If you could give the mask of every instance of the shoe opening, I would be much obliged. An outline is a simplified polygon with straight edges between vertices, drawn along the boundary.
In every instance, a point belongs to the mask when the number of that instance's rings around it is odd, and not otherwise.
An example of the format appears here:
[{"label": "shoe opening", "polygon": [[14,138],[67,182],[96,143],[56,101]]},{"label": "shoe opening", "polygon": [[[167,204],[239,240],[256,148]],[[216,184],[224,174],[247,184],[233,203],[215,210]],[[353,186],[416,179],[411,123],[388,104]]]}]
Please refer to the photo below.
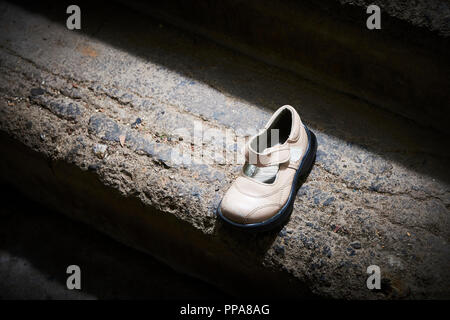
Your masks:
[{"label": "shoe opening", "polygon": [[252,149],[259,153],[264,153],[265,149],[270,148],[279,144],[284,144],[288,139],[290,135],[292,127],[293,117],[291,110],[287,109],[283,109],[281,113],[274,120],[268,129],[263,132],[254,139],[251,144]]},{"label": "shoe opening", "polygon": [[[268,148],[283,144],[287,141],[290,135],[292,127],[293,117],[291,110],[285,108],[272,123],[269,128],[255,138],[251,143],[251,148],[259,153],[263,153]],[[243,169],[245,175],[263,183],[271,184],[275,181],[279,168],[279,164],[263,167],[259,167],[253,164],[246,163]]]},{"label": "shoe opening", "polygon": [[263,167],[258,167],[252,164],[246,163],[244,166],[243,171],[245,175],[262,183],[271,184],[275,181],[277,174],[279,170],[279,165],[275,165]]}]

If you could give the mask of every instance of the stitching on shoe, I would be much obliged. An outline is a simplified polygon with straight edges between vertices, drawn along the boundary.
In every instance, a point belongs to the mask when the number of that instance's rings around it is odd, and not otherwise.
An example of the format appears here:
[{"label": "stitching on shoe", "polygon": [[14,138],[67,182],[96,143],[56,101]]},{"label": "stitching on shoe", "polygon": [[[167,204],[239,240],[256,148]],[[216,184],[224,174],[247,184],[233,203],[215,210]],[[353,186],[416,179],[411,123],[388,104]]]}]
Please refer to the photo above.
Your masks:
[{"label": "stitching on shoe", "polygon": [[[278,189],[269,193],[261,195],[252,195],[245,192],[239,188],[237,184],[234,184],[234,187],[241,193],[249,197],[256,198],[266,198],[277,193],[280,189]],[[281,187],[281,189],[283,188],[285,187]],[[270,186],[272,185],[267,185]]]},{"label": "stitching on shoe", "polygon": [[270,204],[263,205],[256,208],[255,208],[247,214],[244,218],[245,223],[248,223],[248,218],[250,218],[250,216],[254,214],[259,210],[264,208],[273,206],[274,207],[279,207],[279,204],[274,203],[270,203]]},{"label": "stitching on shoe", "polygon": [[279,203],[282,207],[284,205],[283,200],[282,202],[284,192],[286,188],[287,187],[290,185],[286,185],[281,188]]}]

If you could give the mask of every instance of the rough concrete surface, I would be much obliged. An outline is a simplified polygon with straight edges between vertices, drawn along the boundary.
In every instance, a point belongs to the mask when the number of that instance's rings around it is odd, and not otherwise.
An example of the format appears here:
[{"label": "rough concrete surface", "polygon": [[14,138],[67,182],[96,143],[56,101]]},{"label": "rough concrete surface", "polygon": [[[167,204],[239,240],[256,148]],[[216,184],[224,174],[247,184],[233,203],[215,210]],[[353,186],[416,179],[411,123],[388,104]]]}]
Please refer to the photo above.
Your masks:
[{"label": "rough concrete surface", "polygon": [[363,0],[339,0],[340,3],[345,4],[349,4],[366,8],[370,5],[375,4],[392,16],[408,22],[414,25],[426,28],[430,30],[439,32],[442,36],[450,37],[450,6],[447,0],[418,0],[414,1],[390,0],[379,0],[375,1]]},{"label": "rough concrete surface", "polygon": [[[449,21],[450,4],[449,0],[419,1],[406,1],[398,0],[380,1],[298,0],[230,0],[222,1],[200,0],[176,0],[152,2],[141,0],[119,1],[154,18],[190,31],[258,60],[296,73],[301,77],[329,88],[365,100],[378,107],[392,111],[419,123],[449,133],[450,112],[448,107],[450,103],[450,61],[448,57],[450,52]],[[366,11],[369,3],[378,4],[381,8],[381,29],[369,30],[366,25],[369,15]]]},{"label": "rough concrete surface", "polygon": [[[0,3],[0,113],[1,145],[5,153],[0,164],[1,177],[35,198],[128,244],[150,253],[181,271],[200,277],[235,295],[385,299],[390,298],[449,298],[450,278],[449,217],[450,189],[448,137],[360,100],[317,86],[294,75],[252,60],[197,37],[152,21],[134,12],[121,11],[121,24],[111,12],[86,16],[81,31],[68,31],[62,18],[58,21],[53,13],[37,14],[7,3]],[[181,127],[192,133],[195,123],[222,132],[228,129],[240,137],[264,125],[273,110],[283,104],[295,105],[305,123],[318,135],[318,150],[315,166],[299,191],[292,216],[284,229],[264,234],[248,234],[229,229],[216,219],[214,210],[240,166],[224,162],[207,163],[199,156],[192,163],[176,163],[171,156],[173,150],[189,150],[196,147],[196,137],[178,134]],[[382,291],[369,291],[366,286],[366,267],[379,265],[382,273]],[[203,138],[206,153],[224,144],[223,140]],[[227,150],[237,150],[236,142],[225,142]]]}]

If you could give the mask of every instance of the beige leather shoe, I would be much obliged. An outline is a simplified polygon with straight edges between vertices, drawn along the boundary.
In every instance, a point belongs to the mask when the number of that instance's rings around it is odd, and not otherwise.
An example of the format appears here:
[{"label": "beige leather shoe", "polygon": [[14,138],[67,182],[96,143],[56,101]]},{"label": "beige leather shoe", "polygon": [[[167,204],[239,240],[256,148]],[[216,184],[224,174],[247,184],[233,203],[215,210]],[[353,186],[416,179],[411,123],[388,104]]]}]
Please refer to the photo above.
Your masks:
[{"label": "beige leather shoe", "polygon": [[317,147],[316,136],[302,122],[296,110],[291,106],[285,105],[275,112],[261,133],[251,138],[246,145],[245,150],[246,161],[238,178],[234,181],[222,200],[217,210],[218,215],[226,222],[234,226],[246,229],[265,230],[271,229],[280,225],[286,221],[292,212],[294,200],[302,177],[308,174],[313,164]]}]

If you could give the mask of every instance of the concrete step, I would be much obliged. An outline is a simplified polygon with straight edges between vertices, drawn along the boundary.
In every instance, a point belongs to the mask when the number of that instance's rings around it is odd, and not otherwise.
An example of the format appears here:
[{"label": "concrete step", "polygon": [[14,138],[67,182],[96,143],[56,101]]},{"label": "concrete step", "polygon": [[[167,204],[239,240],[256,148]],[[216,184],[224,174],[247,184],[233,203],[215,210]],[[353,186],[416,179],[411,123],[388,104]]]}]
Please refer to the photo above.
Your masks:
[{"label": "concrete step", "polygon": [[[319,1],[261,0],[192,1],[180,0],[161,1],[121,0],[120,2],[156,18],[192,31],[254,58],[296,73],[305,78],[337,91],[368,101],[375,106],[389,110],[422,124],[449,133],[450,111],[450,79],[449,75],[450,67],[450,2],[446,0],[425,0],[413,1],[391,0],[323,0]],[[381,30],[370,30],[366,27],[367,7],[373,3],[381,8]]]},{"label": "concrete step", "polygon": [[[43,300],[140,299],[177,300],[200,299],[204,300],[230,298],[212,286],[193,278],[176,272],[166,265],[154,259],[146,253],[139,252],[117,242],[82,223],[77,222],[49,209],[36,202],[31,201],[9,185],[0,185],[0,200],[2,204],[0,212],[0,296],[1,300]],[[66,282],[69,276],[66,272],[67,267],[76,263],[81,268],[81,290],[68,290]]]},{"label": "concrete step", "polygon": [[[67,30],[55,7],[24,8],[1,2],[0,34],[0,119],[2,158],[0,165],[0,178],[34,198],[75,219],[83,221],[122,242],[149,253],[180,271],[202,278],[231,294],[239,296],[370,298],[398,298],[449,297],[449,214],[450,196],[448,164],[449,150],[443,147],[448,137],[360,100],[304,80],[293,74],[243,56],[204,39],[154,21],[120,6],[107,12],[90,8],[80,33]],[[263,125],[277,106],[291,104],[297,108],[306,124],[316,133],[319,145],[315,167],[299,191],[291,219],[283,229],[265,234],[248,234],[229,229],[216,219],[214,211],[225,191],[236,176],[239,164],[227,155],[239,156],[239,141]],[[384,289],[376,292],[366,289],[367,266],[380,265]],[[220,158],[214,150],[222,150]]]}]

